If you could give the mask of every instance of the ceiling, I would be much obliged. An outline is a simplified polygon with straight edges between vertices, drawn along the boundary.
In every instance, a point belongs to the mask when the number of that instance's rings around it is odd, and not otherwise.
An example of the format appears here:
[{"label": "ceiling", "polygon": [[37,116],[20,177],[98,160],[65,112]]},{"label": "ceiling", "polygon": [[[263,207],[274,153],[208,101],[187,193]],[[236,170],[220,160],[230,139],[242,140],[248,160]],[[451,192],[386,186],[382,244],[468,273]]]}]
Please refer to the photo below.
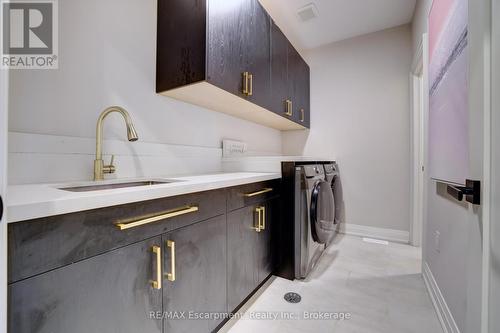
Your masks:
[{"label": "ceiling", "polygon": [[[416,0],[259,0],[297,49],[305,50],[314,48],[337,41],[402,25],[410,22],[415,8]],[[313,2],[318,12],[318,17],[308,21],[303,22],[298,18],[297,10]]]}]

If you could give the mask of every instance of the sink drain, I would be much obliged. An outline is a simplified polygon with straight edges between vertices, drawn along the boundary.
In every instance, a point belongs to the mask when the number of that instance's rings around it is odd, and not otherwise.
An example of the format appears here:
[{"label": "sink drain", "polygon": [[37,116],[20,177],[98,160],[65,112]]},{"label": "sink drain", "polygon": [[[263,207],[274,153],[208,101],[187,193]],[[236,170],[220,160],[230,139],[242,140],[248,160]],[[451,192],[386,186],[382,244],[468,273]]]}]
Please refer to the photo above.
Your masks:
[{"label": "sink drain", "polygon": [[293,292],[289,292],[285,294],[284,297],[285,300],[290,303],[299,303],[301,300],[301,296],[298,294]]}]

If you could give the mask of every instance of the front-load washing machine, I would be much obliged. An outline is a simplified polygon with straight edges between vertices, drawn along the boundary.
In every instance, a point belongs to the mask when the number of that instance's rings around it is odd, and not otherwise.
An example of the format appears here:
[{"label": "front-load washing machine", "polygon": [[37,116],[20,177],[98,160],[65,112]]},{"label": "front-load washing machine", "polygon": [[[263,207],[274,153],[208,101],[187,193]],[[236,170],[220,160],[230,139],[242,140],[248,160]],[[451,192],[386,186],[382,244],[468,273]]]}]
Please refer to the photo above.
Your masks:
[{"label": "front-load washing machine", "polygon": [[324,164],[327,162],[283,162],[282,167],[283,186],[282,190],[284,210],[280,228],[278,230],[279,234],[278,275],[290,279],[304,279],[314,267],[335,231],[335,203],[331,183],[326,178]]}]

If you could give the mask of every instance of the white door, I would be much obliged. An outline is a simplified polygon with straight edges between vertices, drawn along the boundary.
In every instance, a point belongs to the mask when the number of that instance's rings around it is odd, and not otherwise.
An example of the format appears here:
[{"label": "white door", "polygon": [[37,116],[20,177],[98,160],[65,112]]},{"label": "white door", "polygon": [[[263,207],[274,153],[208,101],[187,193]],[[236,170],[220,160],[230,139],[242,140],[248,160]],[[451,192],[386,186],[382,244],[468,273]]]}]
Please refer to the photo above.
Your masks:
[{"label": "white door", "polygon": [[[483,236],[487,235],[485,229],[489,222],[488,214],[489,210],[489,146],[491,138],[489,132],[491,125],[489,121],[490,107],[489,102],[491,87],[488,80],[490,76],[489,25],[491,13],[489,5],[492,0],[468,0],[468,11],[467,52],[469,73],[468,84],[468,114],[467,131],[462,133],[468,140],[464,143],[467,147],[456,146],[459,149],[468,148],[468,162],[464,161],[468,170],[466,178],[481,181],[482,190],[481,197],[481,205],[474,205],[454,200],[447,193],[447,186],[432,180],[426,169],[426,195],[424,233],[424,258],[427,275],[432,274],[443,298],[438,305],[443,324],[448,331],[481,332],[483,315],[488,310],[484,308],[481,292],[483,284]],[[425,160],[429,165],[429,149],[433,143],[426,132],[427,148]],[[464,178],[459,183],[466,183]],[[430,119],[428,129],[433,121]],[[491,311],[499,311],[497,307]],[[498,329],[490,332],[500,332]]]},{"label": "white door", "polygon": [[425,80],[424,55],[427,51],[427,33],[422,36],[419,48],[414,56],[410,77],[412,89],[412,115],[411,119],[412,145],[412,168],[411,172],[412,184],[412,221],[410,229],[410,241],[411,245],[418,247],[422,246],[422,237],[424,205],[424,192],[425,138],[425,114],[426,110],[425,103]]},{"label": "white door", "polygon": [[[5,203],[6,169],[7,147],[7,113],[8,79],[8,71],[0,69],[0,194],[4,205]],[[0,333],[7,333],[7,237],[5,217],[5,209],[3,209],[3,215],[0,219]],[[3,17],[2,6],[0,6],[0,17]]]}]

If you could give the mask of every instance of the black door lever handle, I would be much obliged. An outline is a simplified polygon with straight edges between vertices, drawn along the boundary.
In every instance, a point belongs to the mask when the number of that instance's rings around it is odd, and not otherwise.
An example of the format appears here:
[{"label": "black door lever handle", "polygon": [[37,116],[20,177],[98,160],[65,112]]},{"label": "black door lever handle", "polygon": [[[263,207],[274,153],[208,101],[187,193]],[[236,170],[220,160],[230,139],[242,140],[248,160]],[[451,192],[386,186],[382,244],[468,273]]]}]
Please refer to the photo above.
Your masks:
[{"label": "black door lever handle", "polygon": [[466,179],[466,186],[459,186],[447,184],[447,193],[451,195],[454,198],[459,201],[463,201],[465,195],[466,201],[475,205],[480,205],[481,182],[476,180],[472,180]]}]

